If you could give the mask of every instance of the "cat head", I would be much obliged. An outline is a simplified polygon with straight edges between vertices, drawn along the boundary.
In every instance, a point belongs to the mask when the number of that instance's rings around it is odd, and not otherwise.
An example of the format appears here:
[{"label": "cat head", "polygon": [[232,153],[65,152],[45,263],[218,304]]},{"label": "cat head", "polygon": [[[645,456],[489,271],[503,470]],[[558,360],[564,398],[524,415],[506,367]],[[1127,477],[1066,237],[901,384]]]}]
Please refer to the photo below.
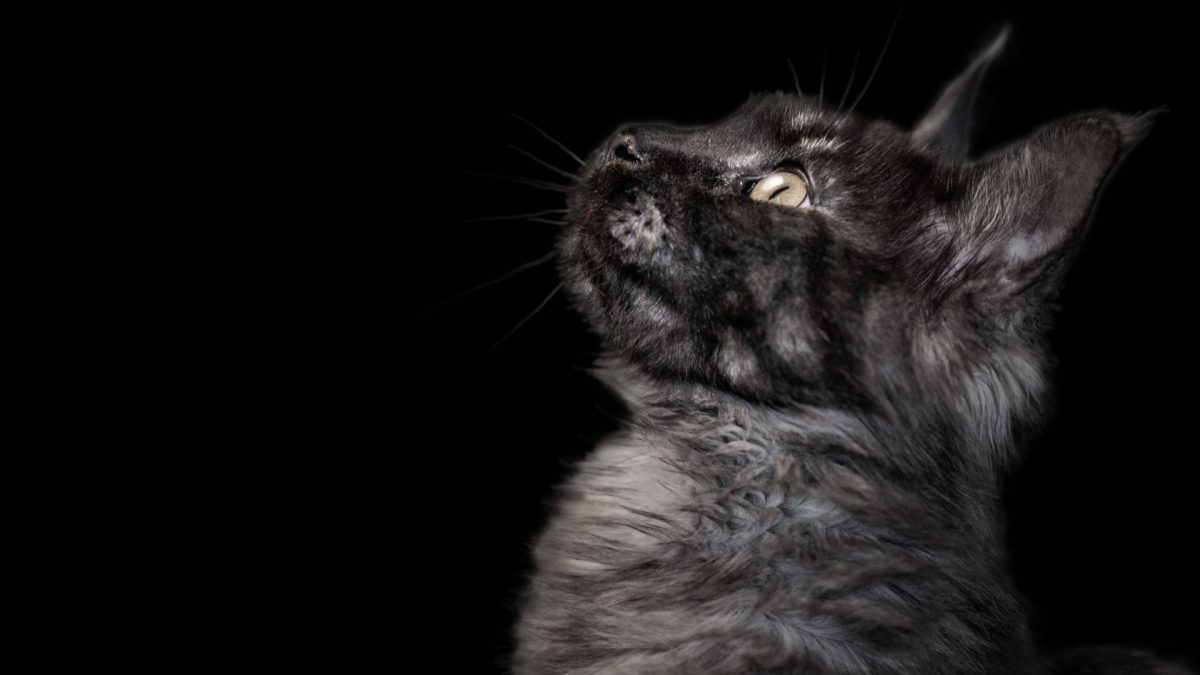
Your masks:
[{"label": "cat head", "polygon": [[573,300],[615,354],[660,379],[701,383],[757,401],[877,405],[944,391],[983,371],[1018,382],[1037,377],[1040,343],[1051,302],[1084,235],[1092,206],[1111,171],[1149,128],[1150,118],[1098,111],[1055,122],[986,157],[969,160],[966,140],[973,97],[981,78],[1006,41],[1006,29],[943,92],[912,130],[837,108],[815,97],[781,93],[756,94],[723,120],[697,128],[645,123],[622,127],[589,155],[568,197],[569,216],[558,243],[560,273]]}]

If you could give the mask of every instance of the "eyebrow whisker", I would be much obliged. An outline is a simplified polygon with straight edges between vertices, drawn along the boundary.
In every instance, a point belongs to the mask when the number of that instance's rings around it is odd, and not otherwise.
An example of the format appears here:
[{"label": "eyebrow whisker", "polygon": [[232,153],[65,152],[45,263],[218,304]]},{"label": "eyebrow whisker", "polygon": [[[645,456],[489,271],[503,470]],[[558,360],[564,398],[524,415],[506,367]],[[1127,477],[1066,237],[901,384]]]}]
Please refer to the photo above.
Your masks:
[{"label": "eyebrow whisker", "polygon": [[842,110],[848,94],[853,84],[862,50],[856,50],[855,58],[853,64],[850,74],[849,80],[844,91],[842,98],[838,105],[839,111]]},{"label": "eyebrow whisker", "polygon": [[790,57],[786,59],[788,65],[791,72],[797,95],[799,96],[803,96],[799,83],[796,71]]},{"label": "eyebrow whisker", "polygon": [[852,112],[868,90],[890,44],[891,39],[903,11],[903,7],[901,7],[896,16],[888,33],[881,51],[865,85],[851,106],[849,112]]}]

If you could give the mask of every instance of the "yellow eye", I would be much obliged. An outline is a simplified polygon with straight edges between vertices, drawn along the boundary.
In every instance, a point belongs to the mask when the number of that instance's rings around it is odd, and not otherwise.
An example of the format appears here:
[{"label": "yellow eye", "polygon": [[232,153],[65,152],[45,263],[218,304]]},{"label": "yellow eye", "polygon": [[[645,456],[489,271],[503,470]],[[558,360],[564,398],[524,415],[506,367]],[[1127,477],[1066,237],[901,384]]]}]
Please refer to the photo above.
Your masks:
[{"label": "yellow eye", "polygon": [[754,185],[749,195],[752,199],[790,206],[805,206],[809,203],[808,185],[800,175],[790,171],[778,171],[763,178]]}]

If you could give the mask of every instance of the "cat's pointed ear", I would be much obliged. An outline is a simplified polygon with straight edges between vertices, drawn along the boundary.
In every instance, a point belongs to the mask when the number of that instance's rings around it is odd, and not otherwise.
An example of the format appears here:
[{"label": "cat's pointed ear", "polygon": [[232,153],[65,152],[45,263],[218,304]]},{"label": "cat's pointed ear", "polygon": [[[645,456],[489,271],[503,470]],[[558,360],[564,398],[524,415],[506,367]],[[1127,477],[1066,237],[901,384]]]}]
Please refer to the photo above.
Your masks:
[{"label": "cat's pointed ear", "polygon": [[919,145],[936,149],[945,156],[960,160],[968,157],[971,118],[978,90],[988,68],[1004,50],[1012,25],[1006,21],[1000,28],[997,34],[960,75],[947,84],[934,104],[915,126],[912,136]]},{"label": "cat's pointed ear", "polygon": [[[1146,136],[1156,116],[1165,110],[1161,108],[1137,116],[1099,111],[1066,119],[1042,127],[1025,139],[973,163],[948,167],[955,196],[948,202],[945,216],[953,243],[948,252],[952,262],[939,268],[944,290],[971,287],[985,298],[1013,307],[1038,305],[1055,294],[1084,237],[1096,199],[1121,160]],[[1019,305],[1005,302],[1017,298]]]}]

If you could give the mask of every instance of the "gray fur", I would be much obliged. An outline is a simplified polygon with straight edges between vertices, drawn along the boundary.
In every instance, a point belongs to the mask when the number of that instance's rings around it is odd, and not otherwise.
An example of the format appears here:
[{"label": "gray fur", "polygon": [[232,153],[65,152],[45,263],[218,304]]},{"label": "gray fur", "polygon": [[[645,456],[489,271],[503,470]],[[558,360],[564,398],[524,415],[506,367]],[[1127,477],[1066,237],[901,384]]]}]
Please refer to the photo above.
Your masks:
[{"label": "gray fur", "polygon": [[[512,667],[517,674],[568,673],[1042,673],[1051,667],[1034,652],[1023,611],[1008,576],[998,502],[998,478],[1042,421],[1048,393],[1045,333],[1060,282],[1086,231],[1093,203],[1116,165],[1148,130],[1151,118],[1098,111],[1059,121],[988,157],[967,162],[962,130],[980,68],[1003,45],[1003,36],[947,89],[914,134],[889,123],[831,109],[818,99],[780,93],[755,95],[725,120],[701,128],[639,125],[592,153],[567,198],[570,213],[559,243],[559,270],[574,302],[604,338],[609,353],[595,369],[629,404],[627,428],[593,450],[559,489],[554,514],[533,545],[536,570],[522,596]],[[813,207],[799,208],[751,201],[742,181],[782,165],[799,166],[812,181]]]}]

